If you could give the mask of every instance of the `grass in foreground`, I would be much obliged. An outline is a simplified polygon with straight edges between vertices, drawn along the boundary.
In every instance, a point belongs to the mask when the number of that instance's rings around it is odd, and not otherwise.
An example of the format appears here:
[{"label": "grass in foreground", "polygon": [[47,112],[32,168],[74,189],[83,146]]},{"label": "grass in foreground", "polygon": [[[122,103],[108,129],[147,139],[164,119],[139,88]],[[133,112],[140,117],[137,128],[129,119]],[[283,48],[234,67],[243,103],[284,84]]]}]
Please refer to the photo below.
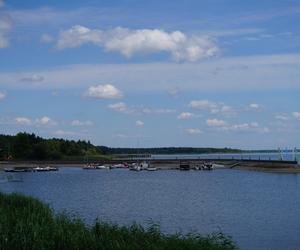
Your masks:
[{"label": "grass in foreground", "polygon": [[57,250],[80,249],[118,249],[122,250],[161,249],[179,250],[190,249],[203,249],[207,250],[232,249],[237,249],[229,238],[220,233],[208,236],[202,236],[197,234],[183,235],[178,234],[168,235],[161,233],[158,227],[154,225],[146,229],[136,224],[129,227],[114,225],[97,221],[93,225],[89,226],[85,225],[80,219],[75,219],[63,214],[54,214],[51,208],[36,199],[17,194],[11,194],[9,195],[0,193],[0,249],[20,249],[43,250],[53,249]]}]

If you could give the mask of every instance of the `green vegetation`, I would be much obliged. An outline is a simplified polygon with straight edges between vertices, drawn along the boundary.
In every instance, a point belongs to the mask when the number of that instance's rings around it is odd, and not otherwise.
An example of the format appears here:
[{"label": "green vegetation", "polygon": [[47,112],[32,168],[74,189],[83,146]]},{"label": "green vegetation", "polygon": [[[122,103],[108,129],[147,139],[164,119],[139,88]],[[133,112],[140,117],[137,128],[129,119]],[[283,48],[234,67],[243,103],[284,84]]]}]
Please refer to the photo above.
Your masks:
[{"label": "green vegetation", "polygon": [[7,135],[0,135],[0,159],[31,160],[68,160],[81,161],[85,160],[89,161],[106,159],[114,155],[153,154],[191,154],[214,153],[242,153],[243,151],[238,149],[224,148],[204,148],[182,147],[172,147],[150,148],[113,148],[102,146],[94,146],[89,141],[79,140],[78,141],[53,138],[49,139],[44,139],[34,134],[23,133],[19,133],[15,136]]},{"label": "green vegetation", "polygon": [[24,160],[56,160],[60,159],[73,160],[82,160],[86,157],[90,157],[101,156],[101,151],[97,147],[93,145],[89,142],[79,140],[79,141],[68,140],[60,139],[52,138],[54,139],[44,139],[33,134],[23,133],[19,133],[15,136],[5,135],[0,135],[0,159],[6,159],[8,158]]},{"label": "green vegetation", "polygon": [[196,234],[187,235],[185,236],[177,234],[173,235],[165,235],[161,233],[158,227],[154,225],[146,229],[136,224],[129,227],[122,226],[118,226],[97,221],[91,226],[87,226],[79,219],[70,217],[64,214],[55,215],[49,207],[36,199],[16,194],[9,195],[0,193],[0,248],[11,250],[19,249],[44,250],[53,249],[57,250],[80,249],[100,249],[141,250],[168,249],[172,250],[197,249],[213,250],[224,249],[236,249],[230,238],[226,237],[221,233],[209,236],[203,236]]}]

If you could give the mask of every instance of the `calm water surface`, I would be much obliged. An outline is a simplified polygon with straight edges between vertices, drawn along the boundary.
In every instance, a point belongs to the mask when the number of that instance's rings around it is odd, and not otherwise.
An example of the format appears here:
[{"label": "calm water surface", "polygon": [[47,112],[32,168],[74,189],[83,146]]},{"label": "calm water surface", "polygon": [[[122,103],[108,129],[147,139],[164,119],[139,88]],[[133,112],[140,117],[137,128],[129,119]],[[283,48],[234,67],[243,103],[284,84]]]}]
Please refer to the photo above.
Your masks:
[{"label": "calm water surface", "polygon": [[128,224],[134,221],[146,225],[151,220],[160,224],[163,231],[168,232],[174,232],[178,231],[187,232],[196,231],[202,233],[209,233],[221,230],[225,233],[232,236],[241,249],[300,249],[300,174],[275,174],[225,169],[210,171],[176,171],[136,172],[125,170],[83,170],[79,168],[61,168],[59,172],[31,173],[18,174],[23,182],[14,182],[0,183],[0,190],[4,192],[19,192],[37,197],[48,203],[57,211],[65,210],[81,217],[90,224],[98,217],[106,221],[116,222],[120,224]]}]

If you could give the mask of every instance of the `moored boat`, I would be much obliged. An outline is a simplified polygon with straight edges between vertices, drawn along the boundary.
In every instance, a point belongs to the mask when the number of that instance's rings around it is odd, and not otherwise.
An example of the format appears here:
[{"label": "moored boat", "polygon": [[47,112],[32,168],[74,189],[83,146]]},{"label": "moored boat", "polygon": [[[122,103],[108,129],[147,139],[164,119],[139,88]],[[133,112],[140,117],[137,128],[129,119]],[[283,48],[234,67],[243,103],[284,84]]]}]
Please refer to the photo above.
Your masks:
[{"label": "moored boat", "polygon": [[157,171],[158,169],[156,167],[152,166],[147,166],[149,167],[145,170],[150,171]]},{"label": "moored boat", "polygon": [[213,170],[213,163],[209,162],[207,162],[203,164],[202,167],[203,170]]},{"label": "moored boat", "polygon": [[25,172],[25,169],[21,169],[11,168],[4,168],[4,171],[7,172]]},{"label": "moored boat", "polygon": [[33,170],[38,172],[42,172],[51,171],[47,168],[49,167],[42,167],[38,166],[38,167],[33,168]]},{"label": "moored boat", "polygon": [[98,165],[94,168],[99,169],[110,169],[110,167],[108,166],[102,165]]},{"label": "moored boat", "polygon": [[133,163],[129,168],[129,170],[134,171],[141,171],[142,170],[140,164],[136,163]]}]

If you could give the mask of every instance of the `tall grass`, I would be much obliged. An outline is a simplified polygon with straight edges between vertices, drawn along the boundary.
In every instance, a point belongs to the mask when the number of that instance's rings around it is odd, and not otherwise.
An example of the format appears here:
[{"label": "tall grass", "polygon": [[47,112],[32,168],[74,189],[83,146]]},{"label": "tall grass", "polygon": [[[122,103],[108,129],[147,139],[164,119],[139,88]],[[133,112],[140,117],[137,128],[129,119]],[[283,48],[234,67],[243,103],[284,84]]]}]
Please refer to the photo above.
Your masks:
[{"label": "tall grass", "polygon": [[135,224],[129,227],[113,225],[96,220],[94,224],[90,226],[84,224],[82,220],[71,217],[65,214],[54,214],[51,208],[36,199],[17,194],[11,194],[9,195],[0,193],[0,249],[23,250],[46,250],[50,249],[61,250],[92,249],[140,250],[145,249],[153,250],[168,249],[172,250],[197,249],[213,250],[226,249],[237,249],[229,238],[220,233],[215,235],[203,236],[197,234],[183,235],[178,234],[168,235],[161,233],[158,226],[153,225],[146,229],[139,225]]}]

